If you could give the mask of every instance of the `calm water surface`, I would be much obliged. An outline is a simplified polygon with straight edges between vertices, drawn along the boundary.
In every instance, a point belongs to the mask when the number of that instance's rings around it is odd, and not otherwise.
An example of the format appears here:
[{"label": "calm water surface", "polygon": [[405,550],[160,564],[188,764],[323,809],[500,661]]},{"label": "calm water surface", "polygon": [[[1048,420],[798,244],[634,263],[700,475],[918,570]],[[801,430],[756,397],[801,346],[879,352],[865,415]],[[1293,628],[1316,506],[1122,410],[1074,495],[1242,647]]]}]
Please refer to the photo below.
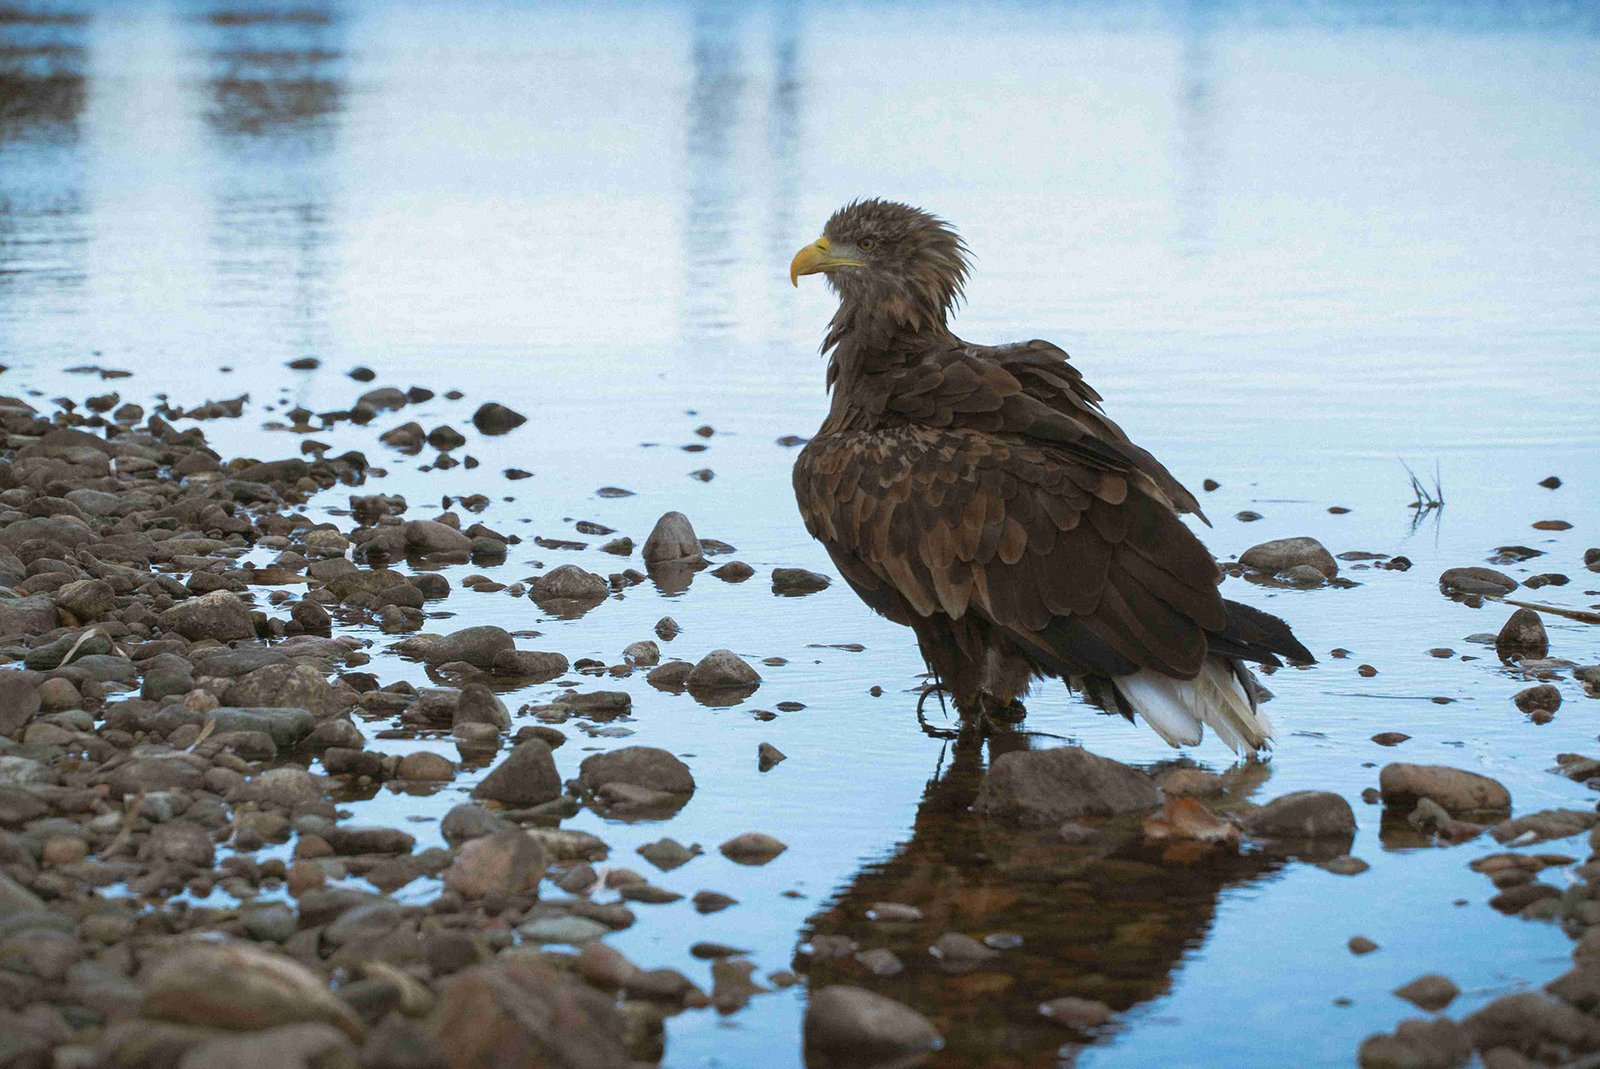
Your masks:
[{"label": "calm water surface", "polygon": [[[0,363],[0,390],[48,399],[113,389],[143,404],[251,395],[244,418],[206,427],[224,454],[289,455],[300,440],[280,430],[286,408],[344,409],[362,389],[342,372],[365,363],[387,384],[435,388],[441,398],[360,431],[345,424],[316,438],[368,451],[420,516],[451,495],[490,494],[483,522],[527,539],[492,576],[508,582],[568,561],[613,572],[616,558],[535,546],[589,518],[641,539],[660,512],[680,508],[760,573],[740,586],[702,575],[682,594],[639,586],[572,622],[544,617],[529,601],[457,589],[436,629],[486,623],[543,632],[523,645],[614,662],[665,613],[685,628],[666,652],[692,659],[723,645],[774,664],[753,699],[718,710],[623,679],[636,704],[624,738],[572,730],[557,762],[571,775],[582,751],[629,743],[666,746],[689,760],[701,787],[669,823],[572,822],[607,838],[619,865],[662,834],[709,847],[745,829],[776,833],[791,849],[762,870],[706,855],[655,881],[676,890],[721,889],[741,905],[702,919],[686,903],[650,907],[614,944],[645,966],[671,965],[710,985],[687,945],[705,939],[748,948],[761,973],[787,967],[821,935],[895,949],[907,971],[877,980],[846,961],[809,964],[814,980],[862,982],[934,1015],[950,1042],[939,1065],[1348,1065],[1359,1040],[1409,1014],[1390,989],[1431,970],[1461,985],[1460,1011],[1562,972],[1570,945],[1555,927],[1499,917],[1467,862],[1496,846],[1420,849],[1380,835],[1379,812],[1357,797],[1394,758],[1481,769],[1511,786],[1518,811],[1594,804],[1590,792],[1548,772],[1558,751],[1597,752],[1595,702],[1567,677],[1555,722],[1532,726],[1508,700],[1525,682],[1465,636],[1499,628],[1505,608],[1466,609],[1437,595],[1437,573],[1518,542],[1546,554],[1509,571],[1573,576],[1529,595],[1579,608],[1600,602],[1582,550],[1600,543],[1600,256],[1600,20],[1589,5],[1018,4],[994,7],[825,3],[721,4],[45,4],[0,6]],[[1238,788],[1260,800],[1297,788],[1336,789],[1356,803],[1365,874],[1351,878],[1260,852],[1184,865],[1129,842],[1105,860],[986,829],[964,813],[988,754],[926,738],[912,717],[919,662],[909,635],[867,613],[842,586],[806,599],[773,599],[762,577],[775,564],[829,568],[798,522],[779,435],[811,433],[826,407],[816,346],[832,304],[820,283],[790,289],[785,264],[838,204],[856,195],[894,195],[958,223],[978,258],[959,331],[979,342],[1046,336],[1070,350],[1124,426],[1192,486],[1214,477],[1207,544],[1222,558],[1267,538],[1311,533],[1333,549],[1405,554],[1409,573],[1346,568],[1354,588],[1283,592],[1229,579],[1227,593],[1286,615],[1323,663],[1272,677],[1280,750]],[[729,1014],[687,1013],[668,1024],[669,1066],[799,1065],[802,987]],[[533,417],[510,437],[470,441],[476,469],[428,470],[375,444],[372,433],[407,419],[458,425],[490,398]],[[1032,700],[1028,726],[1139,764],[1174,756],[1149,730],[1102,718],[1055,689]],[[976,973],[946,975],[925,947],[945,930],[1020,933],[1023,943]],[[412,820],[424,841],[477,775],[428,798],[385,793],[355,806],[363,820]],[[1050,1030],[1032,1007],[1061,993],[1105,998],[1120,1014],[1094,1035]],[[1549,618],[1554,657],[1600,661],[1600,630]],[[1448,504],[1415,527],[1403,462],[1440,477]],[[862,918],[880,898],[917,903],[929,920],[891,931]],[[426,680],[370,629],[381,677]],[[1210,739],[1188,756],[1222,770],[1231,756]],[[756,771],[761,740],[790,755],[775,771]],[[87,364],[134,372],[106,383],[68,370]],[[554,685],[507,693],[511,706],[548,699]],[[1359,932],[1383,947],[1358,959],[1344,945]],[[1368,741],[1392,729],[1414,737],[1394,751]],[[323,359],[316,373],[282,368],[304,354]]]}]

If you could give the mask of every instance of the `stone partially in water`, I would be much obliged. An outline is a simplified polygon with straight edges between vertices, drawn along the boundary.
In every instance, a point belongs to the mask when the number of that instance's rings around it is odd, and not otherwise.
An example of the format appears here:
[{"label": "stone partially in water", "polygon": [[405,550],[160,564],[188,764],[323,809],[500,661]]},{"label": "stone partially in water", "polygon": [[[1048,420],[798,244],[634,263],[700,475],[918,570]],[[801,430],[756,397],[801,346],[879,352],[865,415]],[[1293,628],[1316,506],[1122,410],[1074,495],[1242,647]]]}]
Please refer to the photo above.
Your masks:
[{"label": "stone partially in water", "polygon": [[502,404],[492,401],[481,405],[472,417],[472,423],[480,433],[490,436],[498,436],[508,433],[526,422],[526,417]]},{"label": "stone partially in water", "polygon": [[780,568],[774,568],[771,577],[773,594],[781,596],[802,596],[826,589],[831,585],[831,580],[828,576],[800,568]]},{"label": "stone partially in water", "polygon": [[1559,709],[1562,702],[1561,692],[1556,686],[1549,684],[1539,684],[1520,691],[1513,697],[1514,703],[1522,712],[1531,714],[1537,712],[1554,713]]},{"label": "stone partially in water", "polygon": [[547,868],[545,853],[539,841],[517,828],[508,829],[468,841],[459,850],[455,861],[443,876],[445,887],[469,900],[477,900],[493,892],[520,894],[536,889]]},{"label": "stone partially in water", "polygon": [[1459,988],[1446,977],[1438,974],[1429,974],[1420,977],[1394,990],[1393,994],[1429,1012],[1436,1012],[1448,1006],[1459,993]]},{"label": "stone partially in water", "polygon": [[580,766],[578,780],[587,790],[596,791],[608,784],[622,783],[673,795],[689,795],[695,791],[695,782],[689,767],[673,754],[658,748],[642,746],[631,746],[593,755],[585,759]]},{"label": "stone partially in water", "polygon": [[1447,595],[1486,595],[1499,596],[1509,593],[1517,588],[1519,582],[1504,573],[1488,568],[1474,566],[1451,568],[1442,573],[1439,580],[1441,592]]},{"label": "stone partially in water", "polygon": [[1306,838],[1354,835],[1356,823],[1352,808],[1343,797],[1333,792],[1317,791],[1300,791],[1282,795],[1242,817],[1244,826],[1251,834],[1265,837]]},{"label": "stone partially in water", "polygon": [[562,795],[562,783],[549,746],[537,739],[529,739],[518,744],[478,785],[474,792],[475,796],[499,802],[515,808],[527,808],[551,801]]},{"label": "stone partially in water", "polygon": [[248,606],[236,595],[228,591],[219,590],[180,603],[160,614],[159,620],[163,629],[175,632],[192,641],[211,639],[224,643],[235,640],[253,638],[255,633]]},{"label": "stone partially in water", "polygon": [[1496,653],[1506,662],[1522,659],[1546,657],[1549,650],[1548,635],[1538,613],[1526,608],[1518,608],[1508,619],[1497,635],[1495,643]]},{"label": "stone partially in water", "polygon": [[1509,792],[1502,784],[1486,776],[1446,766],[1394,763],[1384,767],[1380,773],[1380,787],[1385,805],[1409,810],[1424,798],[1430,799],[1452,815],[1488,810],[1509,810],[1511,802]]},{"label": "stone partially in water", "polygon": [[764,865],[784,852],[788,847],[772,836],[758,832],[748,832],[738,835],[720,845],[719,851],[726,857],[738,864],[754,866]]},{"label": "stone partially in water", "polygon": [[1102,816],[1156,809],[1162,802],[1152,780],[1136,769],[1077,747],[1070,746],[1041,751],[1012,751],[997,758],[986,775],[973,808],[976,812],[1005,822],[1036,827],[1056,825],[1082,816]]},{"label": "stone partially in water", "polygon": [[900,1003],[856,986],[833,985],[811,992],[802,1025],[807,1064],[878,1065],[909,1065],[917,1055],[932,1051],[941,1044],[941,1037],[929,1019]]},{"label": "stone partially in water", "polygon": [[1040,1005],[1039,1012],[1050,1021],[1071,1029],[1080,1031],[1106,1024],[1115,1012],[1103,1002],[1070,996],[1050,1000]]},{"label": "stone partially in water", "polygon": [[1314,537],[1293,537],[1264,542],[1250,548],[1240,555],[1239,562],[1247,567],[1271,574],[1286,572],[1301,566],[1312,568],[1326,578],[1335,578],[1338,574],[1338,564],[1330,552]]},{"label": "stone partially in water", "polygon": [[646,564],[683,564],[703,561],[702,545],[688,518],[681,512],[673,511],[665,514],[659,519],[641,549],[641,555]]},{"label": "stone partially in water", "polygon": [[432,666],[455,661],[465,662],[479,668],[490,669],[494,666],[497,656],[505,651],[515,651],[515,641],[505,629],[491,625],[482,625],[462,629],[440,638],[428,645],[423,651],[423,660]]}]

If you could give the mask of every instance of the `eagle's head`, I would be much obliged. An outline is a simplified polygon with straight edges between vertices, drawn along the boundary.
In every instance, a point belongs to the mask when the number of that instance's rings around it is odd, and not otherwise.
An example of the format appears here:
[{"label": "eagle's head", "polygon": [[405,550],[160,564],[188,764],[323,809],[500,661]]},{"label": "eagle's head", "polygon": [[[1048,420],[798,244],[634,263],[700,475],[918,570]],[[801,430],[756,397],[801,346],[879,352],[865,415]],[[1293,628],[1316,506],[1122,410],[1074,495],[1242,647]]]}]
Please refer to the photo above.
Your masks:
[{"label": "eagle's head", "polygon": [[867,305],[908,323],[929,319],[942,324],[952,305],[961,297],[968,272],[967,249],[953,227],[938,217],[911,205],[878,199],[857,200],[836,211],[826,224],[821,238],[797,252],[790,266],[791,281],[798,286],[798,276],[823,272],[846,305]]}]

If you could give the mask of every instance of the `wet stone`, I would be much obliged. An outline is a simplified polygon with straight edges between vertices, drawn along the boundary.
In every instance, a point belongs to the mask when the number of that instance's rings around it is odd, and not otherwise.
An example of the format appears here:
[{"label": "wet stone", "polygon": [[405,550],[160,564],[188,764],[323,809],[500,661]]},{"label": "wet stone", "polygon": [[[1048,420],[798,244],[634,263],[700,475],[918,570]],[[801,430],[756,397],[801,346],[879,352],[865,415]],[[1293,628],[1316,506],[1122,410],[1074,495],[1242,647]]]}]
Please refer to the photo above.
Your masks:
[{"label": "wet stone", "polygon": [[492,893],[520,894],[536,889],[547,868],[545,853],[539,841],[519,829],[508,828],[483,837],[471,839],[459,848],[456,859],[443,875],[445,887],[469,900],[480,899]]},{"label": "wet stone", "polygon": [[802,596],[827,589],[832,581],[828,576],[800,568],[789,568],[781,567],[774,569],[771,576],[772,590],[775,595],[784,596]]},{"label": "wet stone", "polygon": [[472,416],[472,423],[480,433],[490,436],[499,436],[510,432],[526,422],[526,417],[502,404],[490,401],[480,406]]},{"label": "wet stone", "polygon": [[642,559],[648,564],[676,564],[693,563],[704,559],[701,543],[688,519],[683,513],[674,511],[665,514],[659,519],[644,543],[641,552]]},{"label": "wet stone", "polygon": [[726,841],[719,846],[719,851],[730,860],[742,865],[757,866],[768,863],[786,850],[787,846],[772,836],[758,832],[746,832]]},{"label": "wet stone", "polygon": [[1519,584],[1516,580],[1501,572],[1483,567],[1459,567],[1448,569],[1442,573],[1439,580],[1441,591],[1448,595],[1504,595],[1516,589]]},{"label": "wet stone", "polygon": [[1385,766],[1380,773],[1380,787],[1385,805],[1409,808],[1424,798],[1430,799],[1452,815],[1482,811],[1508,810],[1511,803],[1509,792],[1497,781],[1476,773],[1444,766],[1396,763]]},{"label": "wet stone", "polygon": [[1295,537],[1264,542],[1248,549],[1239,556],[1240,563],[1247,567],[1270,574],[1284,573],[1300,567],[1310,568],[1327,580],[1338,576],[1338,562],[1318,540],[1308,537]]},{"label": "wet stone", "polygon": [[1395,995],[1429,1012],[1435,1012],[1443,1009],[1451,1003],[1459,993],[1459,988],[1447,978],[1438,974],[1429,974],[1420,977],[1394,990]]},{"label": "wet stone", "polygon": [[1364,936],[1357,935],[1350,938],[1347,942],[1347,946],[1351,953],[1359,956],[1374,952],[1380,948],[1376,942]]},{"label": "wet stone", "polygon": [[769,743],[763,742],[758,744],[757,754],[759,771],[764,772],[769,771],[788,758],[785,754]]},{"label": "wet stone", "polygon": [[1265,837],[1306,838],[1353,835],[1356,829],[1355,817],[1349,803],[1337,793],[1318,791],[1300,791],[1281,796],[1242,817],[1244,826],[1251,834]]},{"label": "wet stone", "polygon": [[562,793],[562,783],[549,747],[538,739],[529,739],[518,744],[479,784],[473,793],[477,796],[514,807],[530,807],[559,798]]},{"label": "wet stone", "polygon": [[1495,646],[1497,654],[1505,661],[1512,661],[1528,658],[1542,658],[1549,653],[1548,634],[1537,612],[1524,608],[1518,608],[1508,619],[1496,637]]},{"label": "wet stone", "polygon": [[1038,1006],[1040,1014],[1052,1022],[1073,1030],[1080,1031],[1098,1027],[1108,1022],[1115,1012],[1105,1003],[1094,1000],[1068,996],[1047,1001]]},{"label": "wet stone", "polygon": [[1160,806],[1160,797],[1152,781],[1138,770],[1080,748],[1070,746],[1041,751],[1013,751],[996,759],[985,777],[974,806],[975,812],[1004,822],[1039,827],[1053,826],[1075,818],[1152,810]]},{"label": "wet stone", "polygon": [[803,1021],[803,1039],[808,1063],[836,1059],[845,1064],[905,1064],[913,1057],[936,1048],[941,1041],[938,1032],[927,1018],[901,1003],[858,987],[834,985],[814,990],[810,995]]}]

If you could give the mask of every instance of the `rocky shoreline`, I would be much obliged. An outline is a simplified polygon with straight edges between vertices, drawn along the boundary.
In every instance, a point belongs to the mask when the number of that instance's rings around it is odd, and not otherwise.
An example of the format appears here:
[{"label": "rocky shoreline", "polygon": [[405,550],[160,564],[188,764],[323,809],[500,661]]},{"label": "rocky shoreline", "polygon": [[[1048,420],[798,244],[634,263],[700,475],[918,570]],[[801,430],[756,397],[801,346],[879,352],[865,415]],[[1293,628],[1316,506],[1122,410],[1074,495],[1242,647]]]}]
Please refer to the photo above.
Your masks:
[{"label": "rocky shoreline", "polygon": [[[375,470],[359,451],[337,455],[304,436],[300,458],[223,460],[199,431],[169,421],[238,416],[242,400],[148,413],[105,394],[46,416],[21,399],[0,396],[0,654],[0,843],[0,1067],[603,1066],[657,1064],[667,1018],[688,1009],[732,1013],[757,995],[812,978],[803,1034],[811,1064],[910,1062],[945,1043],[934,1021],[867,987],[896,972],[889,949],[815,938],[790,969],[760,977],[736,948],[696,943],[693,953],[712,963],[709,991],[679,971],[630,963],[603,936],[636,923],[635,907],[682,897],[609,860],[606,842],[561,824],[584,808],[627,819],[670,817],[696,792],[693,769],[666,750],[630,745],[567,760],[568,721],[603,723],[629,711],[626,692],[573,687],[512,717],[496,688],[640,672],[659,690],[736,700],[761,686],[759,670],[726,649],[689,661],[662,657],[678,626],[665,618],[614,665],[576,663],[491,625],[424,634],[429,606],[451,592],[430,562],[502,563],[519,539],[471,521],[477,500],[417,520],[400,497],[352,492],[346,530],[299,512],[316,493],[362,486]],[[1475,1050],[1492,1069],[1562,1063],[1600,1050],[1600,859],[1530,852],[1521,848],[1591,831],[1595,811],[1556,810],[1510,818],[1510,796],[1492,779],[1438,766],[1388,764],[1369,798],[1421,838],[1456,843],[1488,832],[1509,848],[1474,865],[1500,888],[1497,909],[1560,922],[1577,940],[1574,969],[1539,993],[1507,995],[1462,1021],[1411,1022],[1362,1046],[1363,1067],[1462,1066]],[[1252,806],[1237,779],[1182,766],[1145,771],[1066,747],[999,755],[972,802],[980,817],[1077,874],[1129,843],[1183,865],[1248,843],[1352,876],[1366,865],[1348,854],[1356,819],[1340,795],[1301,791]],[[352,825],[341,803],[387,784],[429,789],[485,765],[492,769],[441,823],[445,846],[421,849],[403,829]],[[528,597],[551,616],[580,615],[646,575],[630,567],[606,577],[566,564],[514,585],[471,576],[472,589]],[[1255,546],[1233,569],[1258,581],[1294,586],[1339,585],[1337,561],[1312,539]],[[669,512],[638,550],[641,565],[662,583],[703,568],[719,546]],[[367,641],[340,632],[351,623],[378,629],[443,685],[425,689],[374,675]],[[1063,995],[1040,1006],[1041,1026],[1090,1037],[1115,1011],[1099,999]],[[432,395],[382,387],[322,421],[363,424]],[[950,929],[929,938],[940,962],[974,970],[1005,950]],[[405,423],[381,436],[401,452],[459,449],[460,432]],[[1498,637],[1506,657],[1546,656],[1542,624],[1516,615]],[[752,830],[717,848],[730,862],[760,865],[784,852],[779,839]],[[1445,592],[1471,599],[1505,593],[1489,568],[1446,573]],[[382,752],[383,738],[447,738],[460,755]],[[774,571],[774,593],[804,596],[829,581],[799,568]],[[665,838],[640,853],[661,872],[685,863],[695,851]],[[505,434],[523,417],[491,403],[472,419],[479,434]],[[920,932],[913,906],[879,902],[882,923]],[[1411,994],[1429,1011],[1448,1006],[1450,989],[1430,980]],[[1563,773],[1580,782],[1600,776],[1600,761],[1565,755]],[[729,896],[702,890],[693,903],[704,914],[735,905]],[[1517,700],[1534,714],[1551,702],[1536,684]],[[752,571],[732,561],[715,570],[734,582]],[[625,559],[635,548],[623,537],[603,547]],[[1573,873],[1566,888],[1540,878],[1551,869]],[[287,418],[304,432],[314,416],[297,408]],[[763,770],[785,756],[765,744]],[[1595,691],[1600,669],[1577,670]]]}]

